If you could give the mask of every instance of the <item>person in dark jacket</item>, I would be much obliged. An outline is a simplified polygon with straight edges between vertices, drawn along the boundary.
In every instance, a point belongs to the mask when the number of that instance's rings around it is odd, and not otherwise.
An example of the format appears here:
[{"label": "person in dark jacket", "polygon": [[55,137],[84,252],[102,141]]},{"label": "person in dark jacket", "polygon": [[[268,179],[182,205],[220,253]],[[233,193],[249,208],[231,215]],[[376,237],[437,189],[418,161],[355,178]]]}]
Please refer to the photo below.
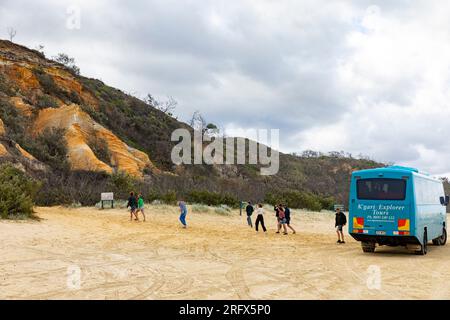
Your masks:
[{"label": "person in dark jacket", "polygon": [[293,234],[296,234],[296,230],[292,227],[290,223],[291,219],[291,213],[289,207],[287,205],[283,205],[285,214],[286,224],[288,228],[292,230]]},{"label": "person in dark jacket", "polygon": [[252,202],[248,202],[248,204],[246,208],[247,218],[248,225],[252,228],[253,228],[252,222],[252,218],[251,217],[253,213],[254,209],[254,208],[251,203]]},{"label": "person in dark jacket", "polygon": [[138,201],[135,195],[134,196],[134,192],[131,192],[129,197],[128,200],[127,208],[130,208],[130,221],[132,221],[133,215],[135,216],[135,220],[137,221],[139,220],[136,212],[138,205]]},{"label": "person in dark jacket", "polygon": [[336,210],[335,221],[335,226],[338,237],[338,239],[337,243],[339,244],[343,244],[345,243],[344,239],[343,228],[346,224],[347,223],[347,219],[344,213],[342,212],[341,212],[340,208],[337,208]]}]

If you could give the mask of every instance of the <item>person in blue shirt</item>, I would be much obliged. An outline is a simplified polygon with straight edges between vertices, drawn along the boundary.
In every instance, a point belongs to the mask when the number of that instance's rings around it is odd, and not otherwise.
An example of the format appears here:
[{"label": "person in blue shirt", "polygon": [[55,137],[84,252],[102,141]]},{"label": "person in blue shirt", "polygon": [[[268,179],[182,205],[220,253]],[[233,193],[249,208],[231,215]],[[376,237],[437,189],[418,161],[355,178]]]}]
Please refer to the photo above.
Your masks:
[{"label": "person in blue shirt", "polygon": [[185,202],[183,201],[179,201],[180,215],[179,219],[183,226],[183,228],[187,228],[186,218],[187,212],[187,207]]}]

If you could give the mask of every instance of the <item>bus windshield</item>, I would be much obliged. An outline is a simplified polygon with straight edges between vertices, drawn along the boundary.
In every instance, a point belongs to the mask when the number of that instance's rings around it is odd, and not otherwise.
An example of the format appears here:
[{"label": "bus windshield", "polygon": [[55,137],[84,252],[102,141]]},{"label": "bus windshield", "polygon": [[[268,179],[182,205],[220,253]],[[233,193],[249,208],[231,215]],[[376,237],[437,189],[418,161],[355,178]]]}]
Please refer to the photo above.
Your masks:
[{"label": "bus windshield", "polygon": [[406,195],[406,181],[402,179],[375,178],[374,178],[368,179],[361,179],[357,180],[357,195],[358,199],[365,200],[404,200]]}]

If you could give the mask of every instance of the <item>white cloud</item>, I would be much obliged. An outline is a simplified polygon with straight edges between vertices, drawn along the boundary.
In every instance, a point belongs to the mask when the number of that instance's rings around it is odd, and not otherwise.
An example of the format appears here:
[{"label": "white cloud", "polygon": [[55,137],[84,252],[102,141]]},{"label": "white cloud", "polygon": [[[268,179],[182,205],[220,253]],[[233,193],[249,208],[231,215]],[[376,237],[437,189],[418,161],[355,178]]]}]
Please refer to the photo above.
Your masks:
[{"label": "white cloud", "polygon": [[81,30],[68,30],[65,25],[67,3],[51,0],[37,2],[22,0],[3,0],[0,9],[0,29],[12,25],[18,29],[16,41],[32,47],[43,43],[50,56],[63,51],[76,58],[83,74],[98,78],[125,91],[144,95],[149,92],[157,96],[171,95],[181,103],[178,112],[181,119],[187,120],[194,110],[200,110],[208,119],[237,133],[243,128],[279,128],[282,151],[300,151],[304,149],[339,150],[368,155],[375,159],[413,166],[435,174],[450,172],[450,147],[445,143],[450,131],[447,120],[450,116],[450,20],[450,3],[425,1],[329,1],[323,0],[247,1],[189,1],[161,0],[128,2],[116,1],[72,1],[81,7]]}]

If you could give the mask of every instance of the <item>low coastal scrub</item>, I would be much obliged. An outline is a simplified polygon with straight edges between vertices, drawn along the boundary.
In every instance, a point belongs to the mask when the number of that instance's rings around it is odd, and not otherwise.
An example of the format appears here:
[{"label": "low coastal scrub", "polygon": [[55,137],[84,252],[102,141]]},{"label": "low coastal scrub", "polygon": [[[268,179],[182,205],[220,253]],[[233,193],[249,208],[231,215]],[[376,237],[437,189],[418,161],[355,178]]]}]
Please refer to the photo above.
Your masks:
[{"label": "low coastal scrub", "polygon": [[227,205],[228,207],[237,208],[239,207],[239,200],[234,197],[230,195],[224,195],[219,193],[206,191],[202,190],[195,190],[188,193],[186,197],[186,201],[192,203],[204,204],[210,206],[214,206]]},{"label": "low coastal scrub", "polygon": [[210,211],[210,208],[208,206],[200,204],[193,204],[191,207],[192,212],[202,213],[206,213]]},{"label": "low coastal scrub", "polygon": [[39,187],[39,183],[26,176],[22,171],[8,164],[4,164],[0,166],[0,217],[3,219],[14,219],[29,218],[33,216],[34,199]]},{"label": "low coastal scrub", "polygon": [[227,215],[231,214],[231,208],[226,205],[220,205],[214,209],[214,212],[217,214],[223,215]]},{"label": "low coastal scrub", "polygon": [[317,195],[312,193],[296,191],[283,191],[285,192],[273,193],[268,193],[265,198],[265,202],[273,205],[281,203],[285,204],[292,208],[299,209],[305,209],[318,212],[323,209],[328,210],[332,210],[335,200],[331,197]]}]

